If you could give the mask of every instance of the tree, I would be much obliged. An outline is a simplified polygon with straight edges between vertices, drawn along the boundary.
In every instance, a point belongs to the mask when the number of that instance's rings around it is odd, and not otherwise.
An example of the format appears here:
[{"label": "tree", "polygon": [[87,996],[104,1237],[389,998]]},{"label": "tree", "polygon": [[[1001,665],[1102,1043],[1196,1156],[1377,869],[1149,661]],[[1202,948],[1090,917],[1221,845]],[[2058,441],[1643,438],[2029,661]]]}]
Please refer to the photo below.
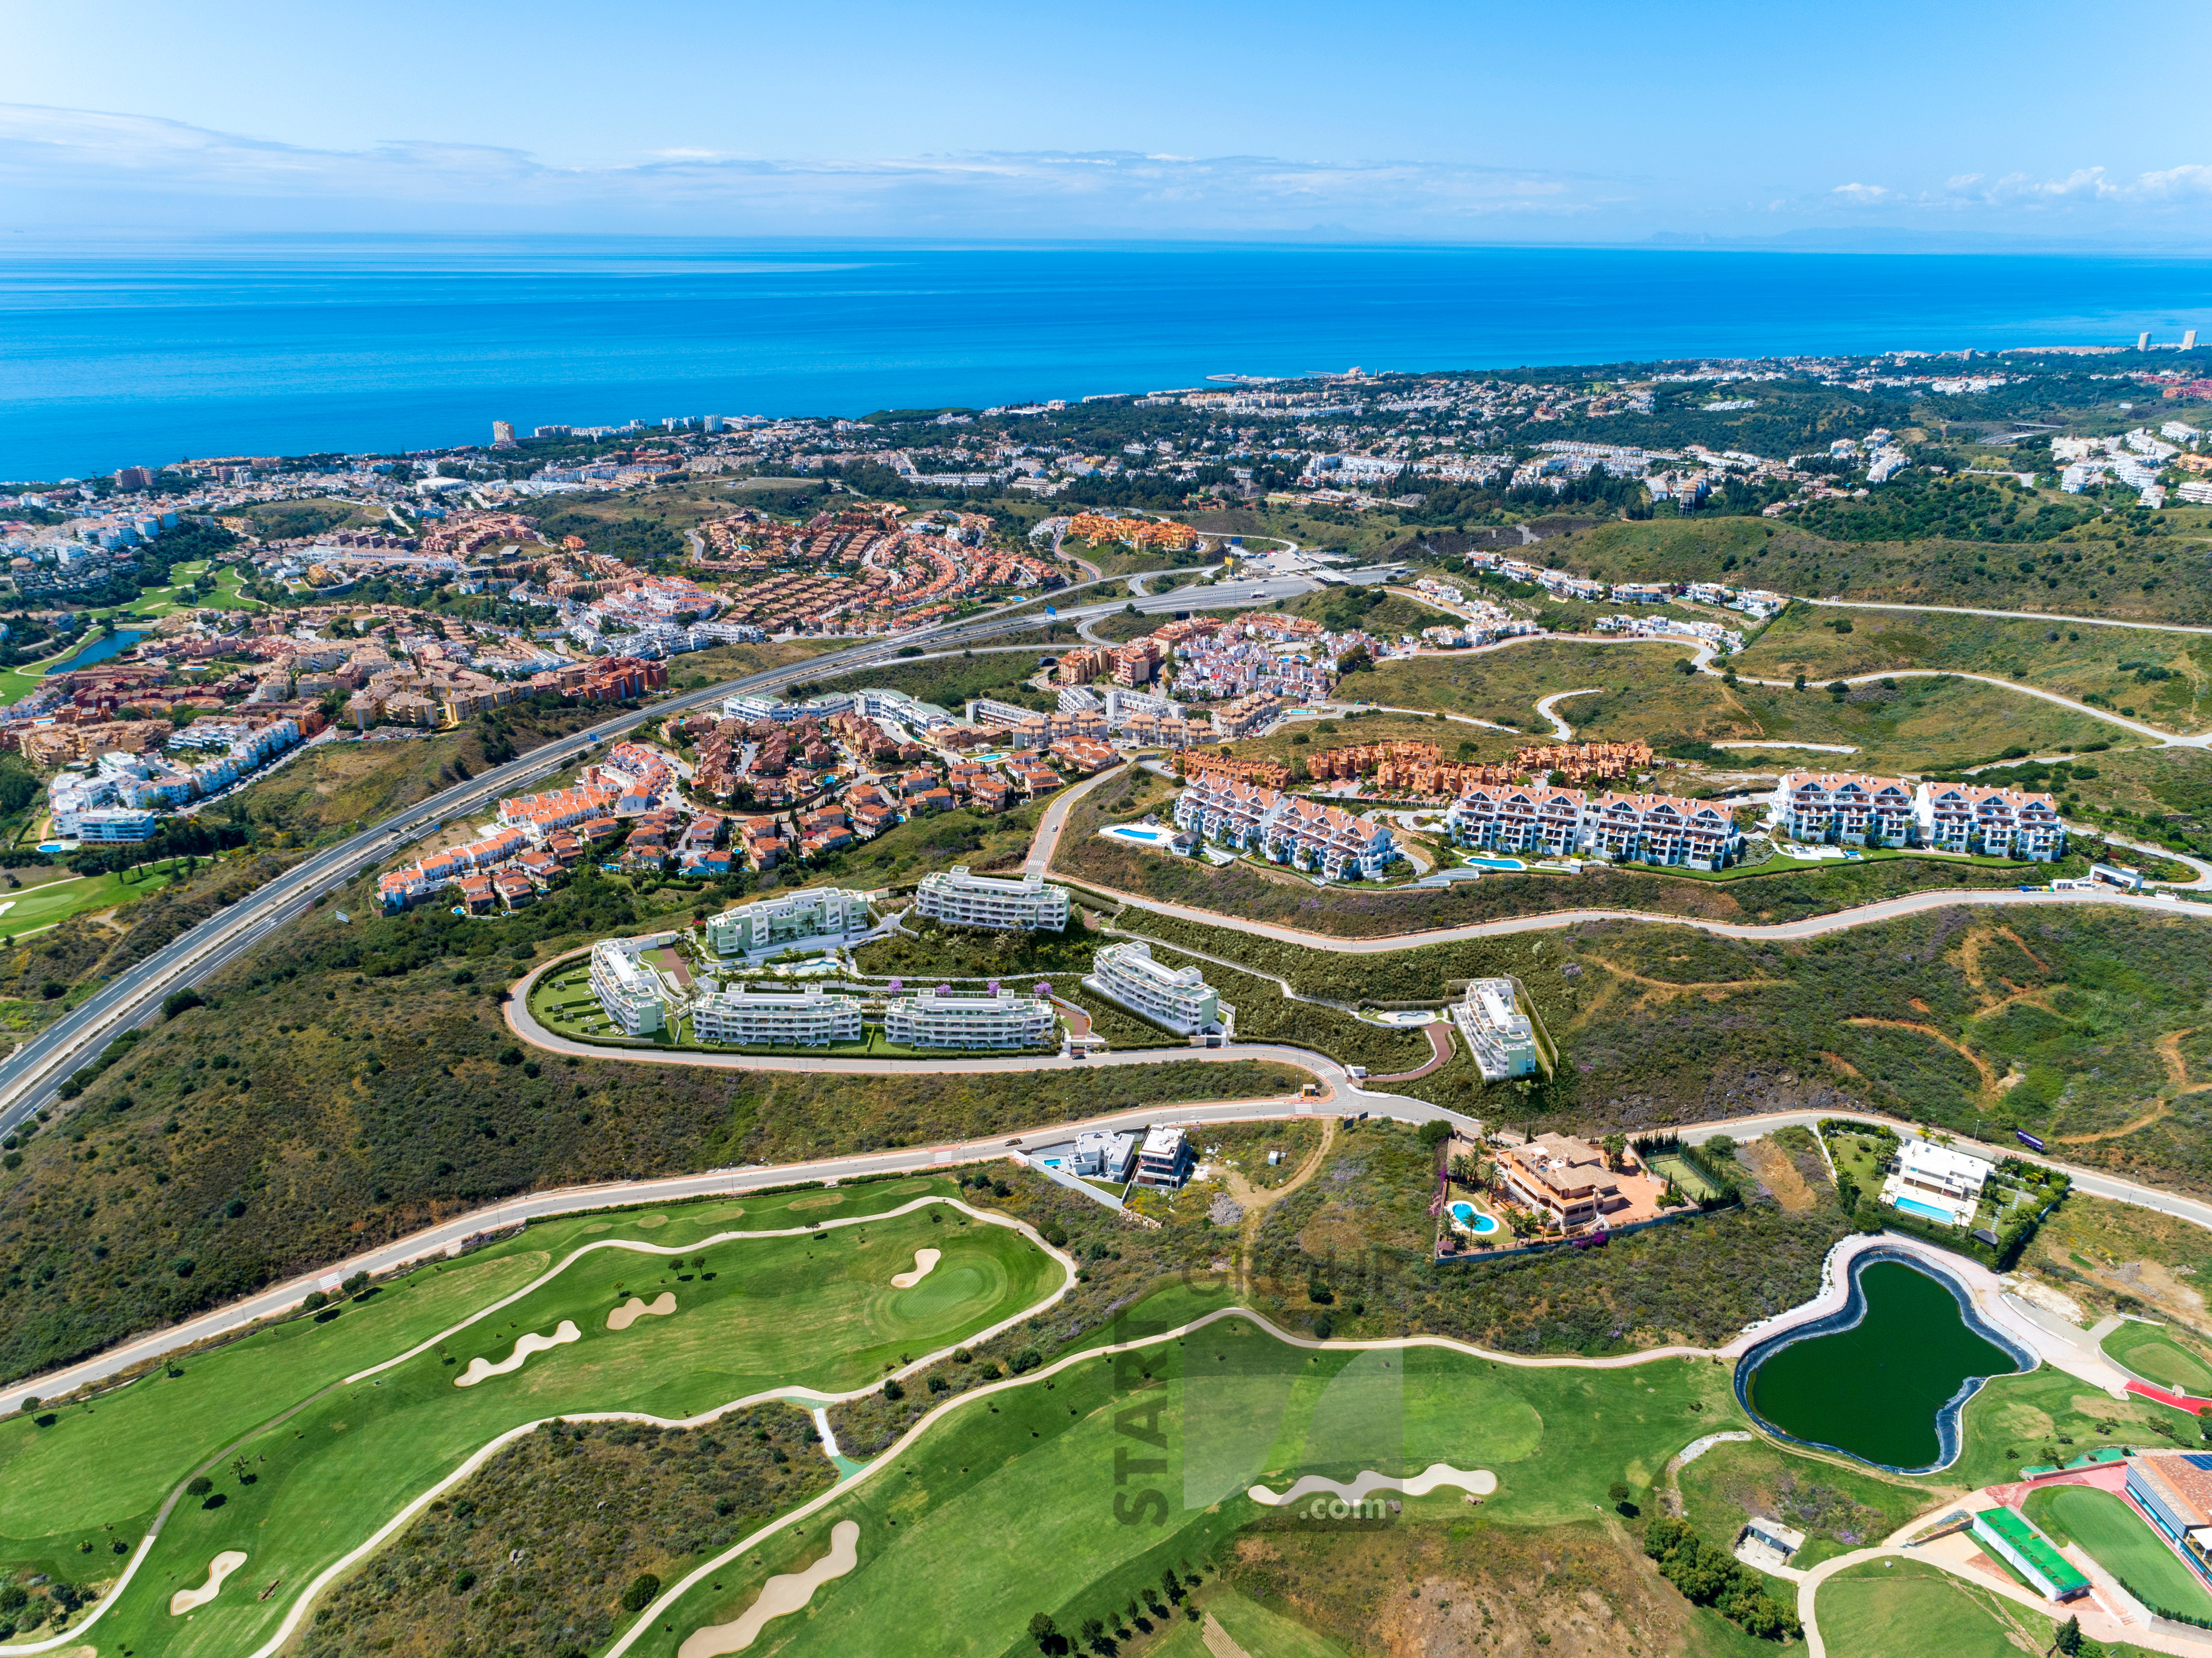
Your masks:
[{"label": "tree", "polygon": [[196,1475],[185,1485],[185,1495],[192,1497],[204,1497],[212,1491],[212,1480],[205,1475]]},{"label": "tree", "polygon": [[1452,1132],[1450,1125],[1442,1119],[1432,1119],[1423,1123],[1418,1132],[1419,1141],[1424,1148],[1431,1151],[1449,1139]]},{"label": "tree", "polygon": [[1626,1137],[1616,1133],[1606,1137],[1601,1144],[1607,1157],[1608,1169],[1617,1172],[1622,1169],[1627,1146]]},{"label": "tree", "polygon": [[635,1577],[622,1595],[622,1606],[625,1611],[634,1613],[641,1611],[656,1598],[660,1589],[660,1581],[656,1575],[647,1572]]},{"label": "tree", "polygon": [[2054,1634],[2053,1650],[2066,1655],[2076,1655],[2081,1650],[2082,1639],[2078,1616],[2070,1616],[2064,1623],[2058,1626]]},{"label": "tree", "polygon": [[1036,1643],[1041,1651],[1048,1655],[1057,1655],[1066,1651],[1068,1643],[1058,1632],[1055,1621],[1049,1614],[1041,1612],[1032,1615],[1028,1625],[1028,1632]]}]

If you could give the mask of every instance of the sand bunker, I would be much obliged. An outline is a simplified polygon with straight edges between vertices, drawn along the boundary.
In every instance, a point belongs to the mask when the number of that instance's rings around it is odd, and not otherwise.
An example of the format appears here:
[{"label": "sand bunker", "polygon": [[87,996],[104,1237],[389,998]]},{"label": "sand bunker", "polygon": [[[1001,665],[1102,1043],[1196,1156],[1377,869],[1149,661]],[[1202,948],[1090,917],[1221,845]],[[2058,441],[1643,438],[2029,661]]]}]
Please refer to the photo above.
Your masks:
[{"label": "sand bunker", "polygon": [[550,1338],[529,1332],[520,1338],[509,1357],[495,1363],[480,1357],[471,1359],[465,1373],[455,1378],[456,1387],[471,1387],[492,1376],[507,1374],[520,1369],[532,1354],[579,1340],[581,1333],[573,1321],[563,1320]]},{"label": "sand bunker", "polygon": [[224,1551],[213,1558],[206,1582],[202,1587],[180,1590],[172,1595],[168,1610],[172,1616],[182,1615],[210,1601],[216,1597],[226,1578],[248,1559],[243,1552]]},{"label": "sand bunker", "polygon": [[624,1331],[641,1316],[666,1316],[676,1311],[677,1303],[672,1292],[662,1291],[650,1305],[634,1295],[623,1305],[611,1311],[607,1317],[606,1327],[611,1331]]},{"label": "sand bunker", "polygon": [[838,1521],[832,1531],[830,1551],[800,1573],[775,1576],[766,1582],[752,1606],[734,1623],[697,1628],[683,1642],[678,1658],[719,1658],[749,1648],[769,1619],[805,1609],[819,1585],[849,1573],[857,1564],[858,1524],[848,1520]]},{"label": "sand bunker", "polygon": [[942,1258],[942,1252],[935,1248],[921,1248],[915,1253],[916,1266],[913,1271],[894,1275],[890,1281],[893,1286],[902,1290],[915,1287],[929,1273]]},{"label": "sand bunker", "polygon": [[1303,1476],[1286,1492],[1278,1495],[1262,1485],[1250,1487],[1248,1495],[1256,1503],[1273,1507],[1285,1506],[1306,1496],[1325,1494],[1349,1503],[1361,1503],[1378,1491],[1423,1497],[1443,1485],[1455,1486],[1476,1496],[1487,1496],[1498,1490],[1498,1477],[1488,1470],[1462,1471],[1443,1463],[1436,1463],[1419,1475],[1402,1479],[1364,1470],[1349,1485],[1317,1476]]}]

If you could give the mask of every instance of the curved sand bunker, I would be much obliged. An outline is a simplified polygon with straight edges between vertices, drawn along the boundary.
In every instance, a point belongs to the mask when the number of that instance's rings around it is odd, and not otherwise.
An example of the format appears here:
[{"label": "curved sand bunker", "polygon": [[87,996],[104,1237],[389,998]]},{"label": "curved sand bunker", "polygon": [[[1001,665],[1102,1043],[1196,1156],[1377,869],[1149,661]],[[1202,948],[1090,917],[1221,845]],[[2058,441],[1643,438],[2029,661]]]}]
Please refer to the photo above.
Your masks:
[{"label": "curved sand bunker", "polygon": [[857,1564],[858,1524],[849,1520],[838,1521],[832,1530],[830,1551],[800,1573],[775,1576],[766,1582],[752,1606],[733,1623],[698,1628],[684,1640],[678,1658],[718,1658],[748,1649],[769,1619],[805,1609],[818,1586],[850,1572]]},{"label": "curved sand bunker", "polygon": [[915,1253],[916,1266],[914,1271],[894,1275],[890,1280],[893,1286],[902,1290],[915,1287],[929,1273],[942,1258],[942,1252],[935,1248],[921,1248]]},{"label": "curved sand bunker", "polygon": [[455,1378],[455,1387],[471,1387],[492,1376],[507,1374],[520,1369],[532,1354],[579,1340],[581,1333],[573,1321],[562,1320],[551,1337],[528,1332],[520,1338],[509,1357],[495,1363],[480,1357],[471,1359],[465,1373]]},{"label": "curved sand bunker", "polygon": [[216,1597],[226,1578],[248,1559],[243,1552],[226,1551],[217,1554],[211,1562],[206,1582],[202,1587],[180,1590],[172,1595],[169,1604],[170,1616],[181,1615],[210,1601]]},{"label": "curved sand bunker", "polygon": [[677,1303],[672,1292],[663,1291],[649,1304],[634,1295],[623,1306],[611,1310],[607,1316],[606,1327],[611,1331],[625,1331],[639,1318],[646,1316],[664,1316],[671,1315],[676,1310]]},{"label": "curved sand bunker", "polygon": [[1364,1470],[1350,1485],[1317,1476],[1303,1476],[1286,1491],[1279,1496],[1262,1485],[1250,1487],[1248,1494],[1254,1502],[1273,1507],[1285,1506],[1309,1495],[1325,1494],[1351,1503],[1361,1503],[1376,1491],[1401,1492],[1412,1496],[1425,1496],[1443,1485],[1455,1486],[1474,1495],[1487,1497],[1498,1489],[1497,1475],[1488,1470],[1462,1471],[1445,1463],[1436,1463],[1419,1475],[1402,1479]]}]

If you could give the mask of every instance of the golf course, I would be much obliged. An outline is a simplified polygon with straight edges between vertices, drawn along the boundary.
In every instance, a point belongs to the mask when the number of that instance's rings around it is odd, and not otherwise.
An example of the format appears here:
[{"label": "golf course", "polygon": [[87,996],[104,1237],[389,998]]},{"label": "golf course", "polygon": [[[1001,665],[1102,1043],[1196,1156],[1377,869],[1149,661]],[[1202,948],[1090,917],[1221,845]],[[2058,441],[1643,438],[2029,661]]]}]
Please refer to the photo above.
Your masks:
[{"label": "golf course", "polygon": [[[754,1398],[799,1391],[811,1403],[850,1392],[1050,1300],[1067,1277],[1062,1263],[1018,1228],[976,1218],[948,1200],[949,1181],[911,1181],[556,1222],[453,1262],[440,1262],[202,1356],[187,1356],[88,1405],[15,1415],[0,1425],[0,1534],[16,1558],[50,1558],[57,1573],[88,1552],[134,1563],[131,1577],[93,1625],[101,1651],[247,1653],[268,1641],[317,1578],[500,1437],[550,1417],[620,1412],[681,1422]],[[172,1595],[204,1585],[217,1556],[245,1554],[229,1585],[182,1616],[169,1612]],[[611,1319],[636,1297],[675,1299],[665,1315]],[[910,1288],[894,1285],[927,1248],[939,1260]]]}]

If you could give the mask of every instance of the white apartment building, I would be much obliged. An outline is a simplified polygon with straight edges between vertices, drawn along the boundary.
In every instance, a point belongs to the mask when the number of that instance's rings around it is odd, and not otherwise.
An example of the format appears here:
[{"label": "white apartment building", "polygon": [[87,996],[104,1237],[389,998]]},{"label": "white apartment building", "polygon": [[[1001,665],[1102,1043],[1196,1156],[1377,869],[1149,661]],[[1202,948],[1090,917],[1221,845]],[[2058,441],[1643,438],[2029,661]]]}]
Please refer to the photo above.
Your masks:
[{"label": "white apartment building", "polygon": [[1453,1008],[1453,1017],[1487,1081],[1503,1080],[1534,1074],[1539,1063],[1532,1019],[1517,1009],[1514,984],[1509,978],[1495,978],[1474,981],[1462,1002]]},{"label": "white apartment building", "polygon": [[929,873],[918,885],[915,909],[919,914],[951,925],[998,930],[1064,931],[1069,918],[1069,894],[1066,888],[1047,884],[1038,874],[1014,879],[973,876],[966,865],[955,865],[951,871]]},{"label": "white apartment building", "polygon": [[1922,784],[1917,802],[1922,836],[1928,845],[1943,851],[2013,857],[2037,861],[2055,861],[2064,855],[2067,835],[2052,796],[1992,786]]},{"label": "white apartment building", "polygon": [[1920,826],[1914,788],[1902,780],[1856,774],[1784,774],[1772,796],[1774,819],[1791,839],[1809,842],[1901,847],[1918,841]]},{"label": "white apartment building", "polygon": [[1178,797],[1174,816],[1177,827],[1239,849],[1260,852],[1267,859],[1337,879],[1347,876],[1377,878],[1399,855],[1390,832],[1373,818],[1217,774],[1195,777]]},{"label": "white apartment building", "polygon": [[665,1028],[665,989],[657,974],[638,959],[639,941],[609,939],[596,944],[591,952],[590,984],[609,1020],[625,1034],[635,1036],[654,1034]]},{"label": "white apartment building", "polygon": [[1078,1135],[1073,1149],[1063,1165],[1063,1171],[1075,1175],[1113,1181],[1126,1181],[1139,1148],[1139,1135],[1133,1131],[1115,1132],[1086,1131]]},{"label": "white apartment building", "polygon": [[739,1046],[820,1046],[860,1041],[863,1035],[861,1003],[856,995],[826,993],[820,986],[810,986],[796,992],[744,989],[714,992],[700,999],[692,1010],[693,1034],[697,1041]]},{"label": "white apartment building", "polygon": [[1590,853],[1615,860],[1717,870],[1741,856],[1742,837],[1725,805],[1654,793],[1623,794],[1608,793],[1590,800],[1584,815],[1584,841]]},{"label": "white apartment building", "polygon": [[1135,1013],[1179,1034],[1191,1035],[1218,1027],[1220,1013],[1218,993],[1205,983],[1197,966],[1174,968],[1153,959],[1149,944],[1131,940],[1100,949],[1094,956],[1093,972],[1083,981],[1088,988]]},{"label": "white apartment building", "polygon": [[1582,790],[1536,785],[1527,786],[1477,786],[1455,803],[1446,815],[1446,823],[1456,844],[1482,849],[1536,856],[1567,857],[1580,847],[1586,796]]},{"label": "white apartment building", "polygon": [[706,922],[708,945],[715,955],[725,958],[771,952],[804,943],[817,947],[833,946],[871,929],[872,920],[864,893],[833,888],[817,888],[789,892],[728,910]]},{"label": "white apartment building", "polygon": [[884,1030],[888,1041],[908,1047],[965,1049],[1021,1048],[1050,1045],[1056,1029],[1056,1017],[1050,1005],[1038,998],[1003,992],[995,996],[961,995],[931,991],[892,1000],[886,1011]]}]

